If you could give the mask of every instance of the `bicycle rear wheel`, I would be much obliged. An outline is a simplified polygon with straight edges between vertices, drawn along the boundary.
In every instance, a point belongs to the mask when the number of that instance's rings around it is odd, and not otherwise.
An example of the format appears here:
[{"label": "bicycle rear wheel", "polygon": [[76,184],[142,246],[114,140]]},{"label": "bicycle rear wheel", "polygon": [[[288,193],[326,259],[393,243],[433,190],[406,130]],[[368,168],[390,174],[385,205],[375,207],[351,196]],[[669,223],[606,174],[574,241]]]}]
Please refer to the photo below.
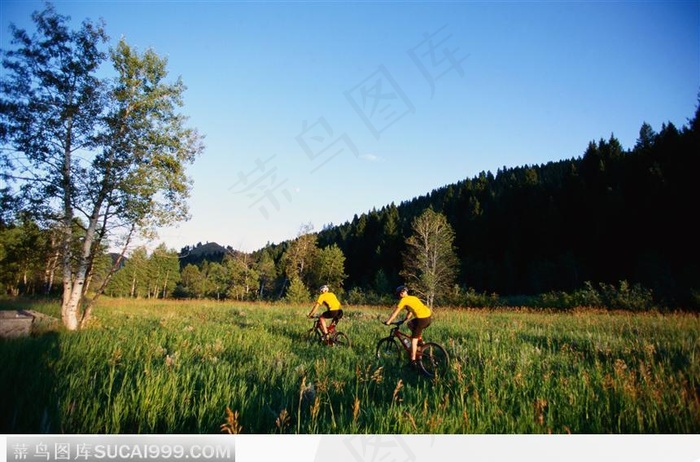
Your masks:
[{"label": "bicycle rear wheel", "polygon": [[443,376],[445,375],[448,369],[449,360],[446,352],[443,347],[435,343],[430,342],[424,344],[421,349],[421,361],[420,361],[422,372],[428,377],[433,378]]},{"label": "bicycle rear wheel", "polygon": [[352,345],[348,336],[342,332],[337,332],[333,335],[332,340],[332,345],[336,345],[340,346],[349,347]]},{"label": "bicycle rear wheel", "polygon": [[376,348],[376,356],[384,365],[393,367],[400,366],[403,355],[403,350],[396,339],[392,337],[387,337],[378,341]]}]

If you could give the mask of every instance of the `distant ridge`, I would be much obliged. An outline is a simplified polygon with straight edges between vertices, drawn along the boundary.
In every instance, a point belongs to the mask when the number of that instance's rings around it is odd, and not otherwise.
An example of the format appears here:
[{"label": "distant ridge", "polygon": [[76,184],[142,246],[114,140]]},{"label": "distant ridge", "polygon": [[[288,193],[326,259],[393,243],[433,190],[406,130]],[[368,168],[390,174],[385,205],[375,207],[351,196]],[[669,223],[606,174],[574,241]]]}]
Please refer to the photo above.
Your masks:
[{"label": "distant ridge", "polygon": [[210,255],[223,254],[227,252],[226,248],[222,246],[215,242],[208,242],[204,244],[199,243],[194,247],[189,249],[189,254],[193,256],[206,256]]},{"label": "distant ridge", "polygon": [[186,246],[181,249],[179,257],[180,257],[181,267],[183,267],[189,264],[198,264],[205,260],[212,262],[222,262],[224,255],[230,251],[226,248],[215,242],[208,242],[203,245],[201,242],[194,246]]}]

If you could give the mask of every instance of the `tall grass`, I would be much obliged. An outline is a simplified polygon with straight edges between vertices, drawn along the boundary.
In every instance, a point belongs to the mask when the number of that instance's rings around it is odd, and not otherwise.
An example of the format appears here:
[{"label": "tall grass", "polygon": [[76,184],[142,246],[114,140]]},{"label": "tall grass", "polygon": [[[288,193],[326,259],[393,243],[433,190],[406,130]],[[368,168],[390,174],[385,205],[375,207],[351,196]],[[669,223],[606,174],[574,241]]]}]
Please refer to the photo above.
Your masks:
[{"label": "tall grass", "polygon": [[[95,310],[91,326],[79,332],[48,331],[29,338],[0,340],[0,433],[240,433],[361,434],[432,433],[451,434],[474,433],[698,433],[700,429],[700,363],[698,359],[700,319],[688,314],[636,314],[574,310],[563,314],[511,310],[438,310],[425,338],[443,343],[452,361],[447,376],[433,382],[408,369],[379,363],[374,359],[374,344],[389,331],[376,317],[386,318],[390,308],[348,307],[339,326],[354,342],[351,349],[306,344],[304,334],[313,322],[305,317],[309,307],[203,302],[141,301],[104,299]],[[32,307],[46,312],[52,307]]]}]

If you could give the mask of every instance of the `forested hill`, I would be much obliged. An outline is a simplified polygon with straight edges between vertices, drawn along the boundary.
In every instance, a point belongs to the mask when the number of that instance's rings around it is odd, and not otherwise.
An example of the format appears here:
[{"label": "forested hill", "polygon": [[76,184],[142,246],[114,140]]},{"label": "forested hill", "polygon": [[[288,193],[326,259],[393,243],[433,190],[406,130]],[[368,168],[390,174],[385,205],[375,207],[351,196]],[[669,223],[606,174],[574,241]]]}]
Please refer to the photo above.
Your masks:
[{"label": "forested hill", "polygon": [[204,261],[217,262],[221,262],[225,254],[231,250],[230,248],[226,248],[216,243],[210,242],[203,244],[201,242],[193,246],[187,246],[181,249],[179,256],[180,261],[180,265],[184,267],[188,264],[199,264]]},{"label": "forested hill", "polygon": [[[344,287],[384,293],[398,283],[406,237],[411,234],[411,221],[428,207],[445,215],[455,232],[455,245],[460,264],[458,283],[462,287],[503,295],[523,295],[580,289],[587,282],[616,284],[623,280],[652,290],[656,299],[672,305],[697,305],[700,294],[700,255],[695,220],[698,210],[698,173],[700,169],[700,132],[697,111],[694,119],[680,129],[669,123],[663,125],[658,134],[645,122],[633,149],[625,150],[614,136],[590,143],[581,157],[546,164],[502,169],[494,175],[489,172],[435,190],[424,196],[365,213],[342,225],[328,227],[318,234],[318,244],[321,248],[335,244],[344,252],[347,277]],[[264,248],[273,255],[279,255],[283,245]]]}]

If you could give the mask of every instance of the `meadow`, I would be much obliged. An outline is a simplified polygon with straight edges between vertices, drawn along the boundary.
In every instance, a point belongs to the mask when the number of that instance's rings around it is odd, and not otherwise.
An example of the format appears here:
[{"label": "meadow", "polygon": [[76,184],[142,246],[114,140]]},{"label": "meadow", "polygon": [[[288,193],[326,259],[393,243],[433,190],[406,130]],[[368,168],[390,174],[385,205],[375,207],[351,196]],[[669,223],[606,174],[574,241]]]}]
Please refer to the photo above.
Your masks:
[{"label": "meadow", "polygon": [[[352,339],[350,349],[307,344],[305,334],[313,322],[305,316],[311,307],[204,301],[125,300],[102,298],[87,329],[76,332],[40,325],[31,337],[0,340],[0,433],[141,434],[215,434],[219,433],[288,434],[696,434],[700,432],[700,317],[692,314],[633,313],[580,309],[563,312],[548,312],[517,309],[436,309],[433,324],[425,332],[426,340],[442,343],[451,358],[447,375],[432,381],[403,366],[381,365],[374,356],[375,343],[390,332],[380,321],[387,317],[391,307],[347,306],[339,328]],[[39,304],[21,306],[57,316],[58,304]],[[0,309],[16,309],[19,305],[4,299]]]}]

